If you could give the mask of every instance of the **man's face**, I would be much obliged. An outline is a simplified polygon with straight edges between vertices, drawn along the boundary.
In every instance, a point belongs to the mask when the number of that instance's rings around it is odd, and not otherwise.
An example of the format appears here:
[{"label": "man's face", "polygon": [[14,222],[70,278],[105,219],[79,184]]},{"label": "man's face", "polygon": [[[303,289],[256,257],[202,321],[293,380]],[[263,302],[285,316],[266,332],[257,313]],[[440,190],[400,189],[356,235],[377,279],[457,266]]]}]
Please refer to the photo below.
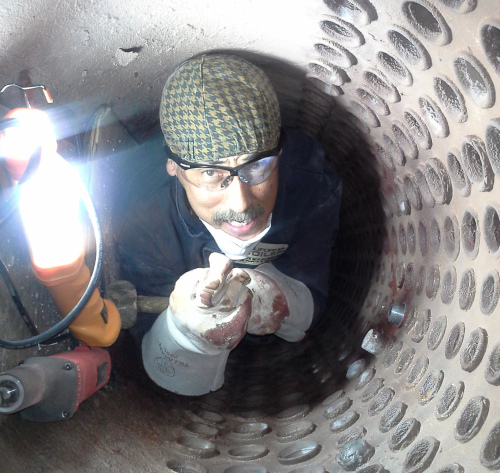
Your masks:
[{"label": "man's face", "polygon": [[[263,231],[273,210],[276,201],[278,185],[278,166],[264,182],[256,185],[246,185],[238,177],[234,177],[231,182],[225,189],[218,191],[210,191],[195,186],[186,180],[185,171],[172,161],[168,159],[167,166],[167,172],[172,176],[176,176],[186,192],[191,208],[198,217],[215,228],[219,228],[228,234],[244,241],[249,240]],[[225,166],[234,167],[243,163],[248,159],[247,155],[232,157],[218,164]]]}]

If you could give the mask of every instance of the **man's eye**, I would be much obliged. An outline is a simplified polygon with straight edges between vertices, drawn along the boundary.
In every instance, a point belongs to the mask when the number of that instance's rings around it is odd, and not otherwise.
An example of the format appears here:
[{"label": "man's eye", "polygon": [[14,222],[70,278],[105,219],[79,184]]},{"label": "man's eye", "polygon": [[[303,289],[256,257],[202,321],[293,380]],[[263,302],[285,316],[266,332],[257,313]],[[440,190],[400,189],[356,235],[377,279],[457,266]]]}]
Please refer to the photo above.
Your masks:
[{"label": "man's eye", "polygon": [[203,169],[199,171],[202,178],[207,180],[220,179],[223,174],[221,171],[214,169]]}]

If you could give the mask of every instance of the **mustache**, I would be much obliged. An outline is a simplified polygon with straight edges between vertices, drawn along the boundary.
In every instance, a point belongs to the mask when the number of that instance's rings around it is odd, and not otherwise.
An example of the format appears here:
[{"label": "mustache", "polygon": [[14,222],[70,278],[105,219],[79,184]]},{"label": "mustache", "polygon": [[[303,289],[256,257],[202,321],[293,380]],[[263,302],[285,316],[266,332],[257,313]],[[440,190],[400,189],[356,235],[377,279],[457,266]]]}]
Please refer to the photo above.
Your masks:
[{"label": "mustache", "polygon": [[220,227],[223,223],[232,221],[240,223],[249,222],[264,215],[264,208],[260,205],[253,205],[243,212],[237,212],[231,209],[224,210],[220,211],[216,211],[212,216],[212,221],[215,226]]}]

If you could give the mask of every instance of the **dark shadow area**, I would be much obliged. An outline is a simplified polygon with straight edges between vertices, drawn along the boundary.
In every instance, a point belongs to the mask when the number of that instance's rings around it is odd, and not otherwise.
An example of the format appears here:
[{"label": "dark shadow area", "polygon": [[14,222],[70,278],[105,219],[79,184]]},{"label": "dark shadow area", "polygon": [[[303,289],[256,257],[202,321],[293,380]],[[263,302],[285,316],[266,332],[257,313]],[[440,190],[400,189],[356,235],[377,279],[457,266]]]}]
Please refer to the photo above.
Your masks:
[{"label": "dark shadow area", "polygon": [[[145,374],[134,341],[126,330],[110,350],[114,366],[114,379],[109,386],[82,404],[71,420],[51,424],[33,424],[14,416],[0,418],[0,454],[4,460],[4,471],[164,471],[167,460],[181,456],[207,458],[217,456],[210,446],[230,433],[230,426],[243,422],[263,424],[270,415],[288,419],[301,419],[313,407],[342,387],[348,365],[361,357],[361,341],[368,327],[358,323],[357,317],[366,298],[382,247],[384,217],[379,194],[380,185],[376,159],[350,114],[323,92],[311,85],[303,83],[303,74],[288,65],[276,68],[276,59],[243,55],[266,70],[266,64],[274,64],[271,79],[281,100],[285,125],[301,128],[323,143],[329,159],[344,180],[339,233],[331,262],[330,293],[326,313],[321,321],[302,342],[291,344],[271,335],[258,344],[245,340],[232,352],[227,367],[225,384],[221,390],[198,398],[187,398],[169,393],[157,387]],[[143,151],[154,145],[150,130],[158,130],[157,124],[142,116],[131,134],[122,126],[119,144],[115,121],[111,113],[101,125],[100,146],[91,151],[88,141],[86,164],[89,168],[91,194],[101,219],[106,254],[104,281],[109,282],[121,276],[113,246],[111,222],[115,204],[107,199],[125,196],[125,188],[135,185],[145,194],[161,183],[165,174],[165,156]],[[11,315],[2,303],[0,318],[9,328]],[[24,276],[29,277],[29,267],[24,267]],[[125,175],[134,176],[137,182],[133,183]],[[295,91],[297,83],[301,91],[298,97]],[[137,152],[139,145],[142,151],[138,160]]]}]

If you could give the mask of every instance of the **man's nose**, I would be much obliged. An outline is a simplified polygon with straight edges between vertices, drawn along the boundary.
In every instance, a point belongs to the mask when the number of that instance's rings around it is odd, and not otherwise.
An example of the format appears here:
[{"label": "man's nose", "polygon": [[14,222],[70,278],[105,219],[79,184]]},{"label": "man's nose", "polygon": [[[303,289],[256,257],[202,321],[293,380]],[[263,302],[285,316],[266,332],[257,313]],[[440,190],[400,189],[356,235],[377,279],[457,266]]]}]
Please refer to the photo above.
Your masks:
[{"label": "man's nose", "polygon": [[250,186],[246,185],[240,180],[238,176],[235,176],[225,191],[227,200],[226,204],[230,208],[236,212],[242,212],[246,211],[252,202],[251,191]]}]

